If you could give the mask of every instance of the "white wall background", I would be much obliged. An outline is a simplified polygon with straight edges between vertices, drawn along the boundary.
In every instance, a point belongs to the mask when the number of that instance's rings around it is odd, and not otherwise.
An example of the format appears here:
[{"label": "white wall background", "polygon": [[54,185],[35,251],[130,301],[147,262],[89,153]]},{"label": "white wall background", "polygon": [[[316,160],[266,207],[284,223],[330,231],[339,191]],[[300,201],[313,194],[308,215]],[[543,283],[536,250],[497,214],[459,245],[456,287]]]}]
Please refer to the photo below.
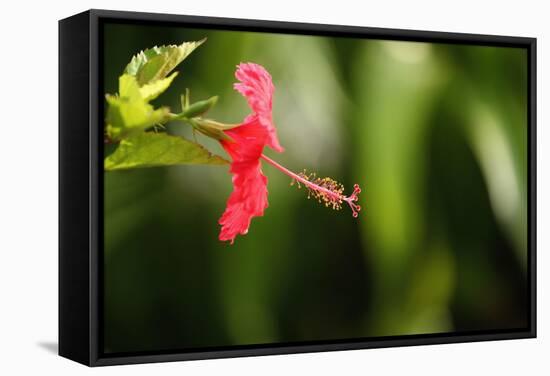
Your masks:
[{"label": "white wall background", "polygon": [[[541,374],[550,370],[549,309],[549,278],[547,250],[550,244],[549,230],[550,152],[550,130],[548,126],[550,47],[549,12],[544,1],[478,1],[464,0],[451,2],[418,0],[412,1],[380,0],[376,1],[340,0],[332,2],[287,0],[260,1],[244,0],[165,0],[161,1],[133,0],[128,1],[104,0],[58,3],[9,0],[1,4],[0,87],[0,221],[0,375],[35,374],[62,375],[98,374],[143,375],[155,374],[164,375],[270,375],[308,373],[324,375],[345,374],[410,374],[435,375],[496,374],[500,375]],[[539,339],[524,340],[293,355],[158,364],[90,369],[53,355],[57,339],[57,20],[87,9],[100,8],[198,15],[444,31],[538,37],[538,297]]]}]

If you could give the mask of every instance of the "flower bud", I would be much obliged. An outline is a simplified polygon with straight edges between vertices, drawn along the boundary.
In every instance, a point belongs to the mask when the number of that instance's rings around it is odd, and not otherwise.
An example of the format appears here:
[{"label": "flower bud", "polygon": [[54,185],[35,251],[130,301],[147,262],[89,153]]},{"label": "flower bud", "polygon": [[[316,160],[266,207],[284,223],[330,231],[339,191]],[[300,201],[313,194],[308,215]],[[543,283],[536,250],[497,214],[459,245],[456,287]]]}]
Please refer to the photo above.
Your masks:
[{"label": "flower bud", "polygon": [[182,113],[177,116],[182,117],[190,119],[201,115],[205,113],[210,109],[217,103],[218,97],[214,96],[206,100],[196,102],[185,108]]}]

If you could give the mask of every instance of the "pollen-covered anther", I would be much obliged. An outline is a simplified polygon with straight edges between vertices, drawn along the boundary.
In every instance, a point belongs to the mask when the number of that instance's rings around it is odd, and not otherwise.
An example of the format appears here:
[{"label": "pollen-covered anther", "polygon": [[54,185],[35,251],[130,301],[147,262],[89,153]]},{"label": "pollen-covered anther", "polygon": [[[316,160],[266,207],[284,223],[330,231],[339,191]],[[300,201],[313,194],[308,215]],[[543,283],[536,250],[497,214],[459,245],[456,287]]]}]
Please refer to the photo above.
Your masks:
[{"label": "pollen-covered anther", "polygon": [[[322,178],[317,177],[316,173],[309,173],[305,170],[298,174],[306,188],[308,192],[308,200],[312,197],[322,204],[335,210],[341,209],[343,188],[341,184],[334,180],[328,177]],[[295,179],[295,180],[300,187],[300,180]]]},{"label": "pollen-covered anther", "polygon": [[346,201],[352,210],[352,216],[357,217],[361,207],[354,203],[358,201],[358,195],[361,191],[357,183],[354,187],[354,192],[348,197],[344,195],[344,186],[340,183],[331,178],[327,177],[321,178],[317,177],[316,173],[309,173],[305,170],[298,175],[291,183],[292,186],[295,181],[300,189],[301,183],[305,186],[308,192],[308,200],[312,197],[322,204],[335,210],[341,210],[343,202]]}]

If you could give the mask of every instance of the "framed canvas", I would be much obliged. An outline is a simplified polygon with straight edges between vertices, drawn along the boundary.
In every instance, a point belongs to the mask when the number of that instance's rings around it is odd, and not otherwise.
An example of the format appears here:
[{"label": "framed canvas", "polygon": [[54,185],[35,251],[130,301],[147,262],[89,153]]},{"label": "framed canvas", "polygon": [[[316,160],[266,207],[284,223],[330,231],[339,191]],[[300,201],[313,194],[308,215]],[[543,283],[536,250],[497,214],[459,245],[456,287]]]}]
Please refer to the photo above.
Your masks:
[{"label": "framed canvas", "polygon": [[91,10],[59,21],[59,212],[59,354],[88,366],[525,338],[536,337],[536,165],[536,40],[532,38],[464,34],[95,10]]}]

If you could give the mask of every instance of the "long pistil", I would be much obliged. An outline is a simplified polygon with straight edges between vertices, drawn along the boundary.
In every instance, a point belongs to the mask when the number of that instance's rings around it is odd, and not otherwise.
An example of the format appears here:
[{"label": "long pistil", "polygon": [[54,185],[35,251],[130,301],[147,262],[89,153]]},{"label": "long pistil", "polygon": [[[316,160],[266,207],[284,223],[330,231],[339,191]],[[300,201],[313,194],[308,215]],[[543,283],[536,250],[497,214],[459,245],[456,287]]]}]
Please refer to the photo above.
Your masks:
[{"label": "long pistil", "polygon": [[308,190],[308,198],[312,196],[317,199],[320,203],[324,203],[326,207],[331,207],[336,210],[341,209],[341,203],[346,202],[352,210],[353,217],[357,217],[361,207],[357,204],[358,196],[361,191],[360,187],[355,183],[354,189],[351,195],[347,196],[343,194],[344,186],[330,178],[317,178],[315,174],[295,173],[289,170],[275,161],[263,154],[260,157],[269,164],[276,168],[280,171],[292,178],[292,181],[305,186]]}]

